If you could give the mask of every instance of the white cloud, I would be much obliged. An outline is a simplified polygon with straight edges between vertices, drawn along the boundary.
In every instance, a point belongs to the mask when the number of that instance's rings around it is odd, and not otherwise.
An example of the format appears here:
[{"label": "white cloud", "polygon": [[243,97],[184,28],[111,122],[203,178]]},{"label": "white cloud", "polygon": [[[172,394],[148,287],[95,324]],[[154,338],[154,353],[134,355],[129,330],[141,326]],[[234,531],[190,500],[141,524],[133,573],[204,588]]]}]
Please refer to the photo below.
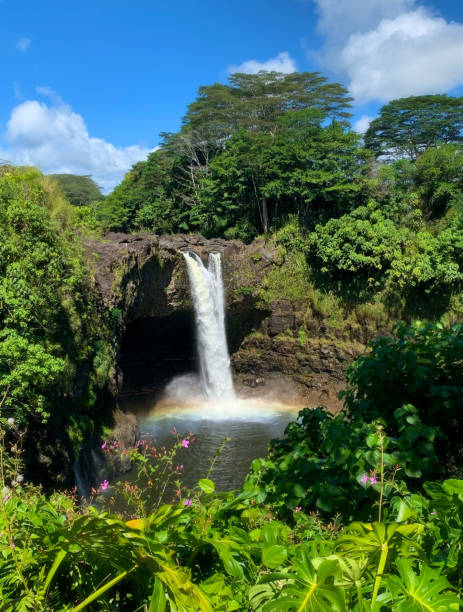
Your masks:
[{"label": "white cloud", "polygon": [[47,86],[37,86],[35,89],[38,94],[43,96],[49,98],[54,105],[59,106],[64,105],[64,101],[51,87]]},{"label": "white cloud", "polygon": [[126,147],[117,147],[102,139],[90,136],[83,118],[63,103],[55,106],[49,106],[36,100],[29,100],[15,107],[11,114],[4,137],[8,143],[7,150],[0,151],[0,159],[7,159],[15,165],[38,165],[44,173],[59,173],[90,174],[104,191],[108,191],[118,183],[133,164],[145,158],[150,151],[145,147],[134,145]]},{"label": "white cloud", "polygon": [[318,32],[324,35],[332,42],[342,43],[353,33],[365,32],[377,26],[383,19],[394,18],[412,9],[415,4],[415,0],[315,0],[319,17],[317,28]]},{"label": "white cloud", "polygon": [[341,54],[343,64],[350,79],[350,90],[357,101],[365,101],[373,99],[386,100],[393,98],[431,93],[441,93],[463,83],[463,24],[448,22],[441,18],[433,17],[422,8],[404,14],[392,20],[383,20],[377,28],[366,33],[351,35]]},{"label": "white cloud", "polygon": [[366,115],[364,115],[354,123],[353,128],[354,131],[360,134],[364,134],[368,128],[370,123],[373,119],[373,117]]},{"label": "white cloud", "polygon": [[31,40],[30,39],[26,37],[22,37],[17,41],[16,45],[16,49],[22,52],[24,52],[29,48],[31,44]]},{"label": "white cloud", "polygon": [[256,60],[248,60],[237,66],[231,66],[227,69],[230,74],[240,72],[238,73],[256,74],[260,71],[273,71],[285,73],[291,73],[298,70],[294,61],[287,51],[279,53],[276,57],[263,62],[260,62]]},{"label": "white cloud", "polygon": [[448,21],[431,13],[428,9],[417,6],[417,0],[317,0],[319,19],[317,28],[326,38],[321,59],[329,68],[348,77],[350,91],[358,103],[373,100],[387,101],[394,98],[431,93],[443,93],[463,83],[463,24]]}]

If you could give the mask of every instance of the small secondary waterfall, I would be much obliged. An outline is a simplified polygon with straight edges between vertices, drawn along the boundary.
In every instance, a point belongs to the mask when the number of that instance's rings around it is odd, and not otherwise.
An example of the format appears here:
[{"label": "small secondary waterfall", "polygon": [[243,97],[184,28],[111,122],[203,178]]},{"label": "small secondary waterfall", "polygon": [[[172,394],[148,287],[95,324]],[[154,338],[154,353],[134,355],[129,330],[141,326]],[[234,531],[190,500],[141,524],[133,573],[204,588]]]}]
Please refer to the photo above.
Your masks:
[{"label": "small secondary waterfall", "polygon": [[197,340],[200,365],[200,373],[202,390],[208,398],[230,400],[235,399],[227,345],[225,329],[224,294],[222,277],[220,253],[209,253],[208,268],[204,266],[201,259],[196,253],[184,252],[193,299],[197,332]]}]

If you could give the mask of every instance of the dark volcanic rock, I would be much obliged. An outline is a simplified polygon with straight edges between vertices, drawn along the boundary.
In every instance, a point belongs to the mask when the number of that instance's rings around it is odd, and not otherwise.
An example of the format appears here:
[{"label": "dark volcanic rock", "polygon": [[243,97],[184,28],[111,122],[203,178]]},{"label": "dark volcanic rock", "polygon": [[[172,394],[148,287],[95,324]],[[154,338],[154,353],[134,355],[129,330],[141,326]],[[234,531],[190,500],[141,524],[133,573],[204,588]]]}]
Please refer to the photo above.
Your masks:
[{"label": "dark volcanic rock", "polygon": [[112,480],[131,470],[132,464],[128,456],[121,452],[125,449],[134,448],[139,435],[138,423],[135,415],[130,412],[125,413],[120,410],[116,410],[114,414],[114,426],[110,436],[110,444],[113,440],[117,442],[117,452],[109,452],[106,456],[106,469],[108,473],[108,477]]},{"label": "dark volcanic rock", "polygon": [[[223,256],[223,273],[226,292],[228,338],[234,371],[240,377],[248,375],[249,380],[266,377],[266,373],[282,373],[293,378],[304,394],[329,393],[343,385],[348,364],[362,352],[367,333],[360,326],[352,327],[352,332],[347,339],[344,331],[329,326],[315,313],[308,315],[306,301],[292,302],[282,294],[270,304],[259,299],[259,290],[269,271],[282,264],[277,245],[260,237],[248,246],[238,240],[206,239],[198,234],[158,236],[150,234],[129,235],[118,233],[109,233],[101,240],[89,240],[86,245],[91,256],[95,281],[105,306],[121,321],[118,330],[119,342],[129,326],[137,322],[138,328],[148,319],[151,326],[164,325],[162,320],[170,317],[166,330],[178,319],[172,317],[194,317],[186,268],[182,252],[193,249],[205,262],[210,252],[220,252]],[[110,387],[120,390],[122,378],[118,368],[114,368]],[[298,336],[302,328],[308,339]]]},{"label": "dark volcanic rock", "polygon": [[[221,252],[224,256],[224,278],[227,285],[232,285],[233,267],[229,263],[245,253],[245,245],[240,241],[227,241],[220,239],[207,240],[198,234],[159,236],[148,234],[127,235],[120,233],[109,233],[101,240],[88,240],[86,245],[94,262],[93,271],[97,287],[107,308],[120,310],[126,324],[140,318],[163,317],[179,310],[191,310],[191,299],[185,264],[182,252],[192,250],[205,260],[210,252]],[[237,297],[231,290],[228,297]]]},{"label": "dark volcanic rock", "polygon": [[295,320],[294,311],[291,302],[288,300],[278,300],[273,303],[269,323],[269,332],[270,336],[275,336],[282,333],[286,330],[293,329]]}]

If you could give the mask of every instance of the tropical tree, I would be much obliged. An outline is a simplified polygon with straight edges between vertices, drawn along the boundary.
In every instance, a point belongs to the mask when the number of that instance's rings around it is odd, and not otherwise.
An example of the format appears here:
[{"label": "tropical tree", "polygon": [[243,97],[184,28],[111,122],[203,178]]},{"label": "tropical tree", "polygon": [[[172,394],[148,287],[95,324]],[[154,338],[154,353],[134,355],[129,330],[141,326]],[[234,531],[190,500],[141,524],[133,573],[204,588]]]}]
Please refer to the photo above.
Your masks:
[{"label": "tropical tree", "polygon": [[97,183],[92,179],[90,175],[58,174],[51,174],[50,177],[58,183],[62,191],[72,205],[79,206],[85,206],[97,201],[103,200],[104,198]]},{"label": "tropical tree", "polygon": [[242,227],[235,235],[245,238],[251,229],[251,237],[260,231],[267,232],[272,222],[282,214],[296,213],[304,217],[336,214],[349,206],[361,195],[368,153],[359,146],[359,138],[338,122],[323,127],[325,117],[322,112],[314,109],[285,112],[276,123],[275,133],[242,130],[231,137],[226,143],[224,152],[215,158],[210,165],[208,174],[202,184],[202,195],[200,205],[191,212],[191,221],[210,232],[219,232],[229,226]]},{"label": "tropical tree", "polygon": [[407,157],[413,161],[417,159],[419,155],[428,149],[446,143],[457,143],[463,141],[463,98],[444,95],[427,95],[423,96],[415,96],[393,100],[381,108],[379,117],[373,120],[365,134],[365,146],[374,151],[377,157],[386,156],[394,158]]},{"label": "tropical tree", "polygon": [[462,198],[463,192],[463,151],[461,145],[449,144],[435,149],[429,149],[419,157],[416,163],[415,183],[419,191],[422,208],[426,218],[434,218],[443,215],[450,206]]},{"label": "tropical tree", "polygon": [[317,73],[285,73],[261,71],[255,74],[236,73],[230,76],[228,85],[217,83],[210,86],[200,87],[198,97],[189,106],[183,122],[184,127],[202,130],[207,138],[222,144],[231,134],[242,129],[261,132],[274,133],[278,127],[278,117],[287,111],[310,108],[319,110],[330,119],[345,120],[351,116],[349,112],[351,99],[347,95],[347,90],[339,83],[328,83],[326,78]]}]

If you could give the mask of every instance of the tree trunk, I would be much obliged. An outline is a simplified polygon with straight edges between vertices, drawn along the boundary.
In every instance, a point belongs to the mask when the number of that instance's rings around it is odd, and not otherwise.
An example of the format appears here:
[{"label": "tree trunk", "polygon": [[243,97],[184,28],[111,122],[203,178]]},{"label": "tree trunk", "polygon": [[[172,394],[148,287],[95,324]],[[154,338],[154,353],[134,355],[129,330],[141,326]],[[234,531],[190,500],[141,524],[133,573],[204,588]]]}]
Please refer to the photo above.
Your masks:
[{"label": "tree trunk", "polygon": [[262,200],[262,218],[264,233],[267,233],[269,228],[268,209],[267,199],[264,197]]}]

